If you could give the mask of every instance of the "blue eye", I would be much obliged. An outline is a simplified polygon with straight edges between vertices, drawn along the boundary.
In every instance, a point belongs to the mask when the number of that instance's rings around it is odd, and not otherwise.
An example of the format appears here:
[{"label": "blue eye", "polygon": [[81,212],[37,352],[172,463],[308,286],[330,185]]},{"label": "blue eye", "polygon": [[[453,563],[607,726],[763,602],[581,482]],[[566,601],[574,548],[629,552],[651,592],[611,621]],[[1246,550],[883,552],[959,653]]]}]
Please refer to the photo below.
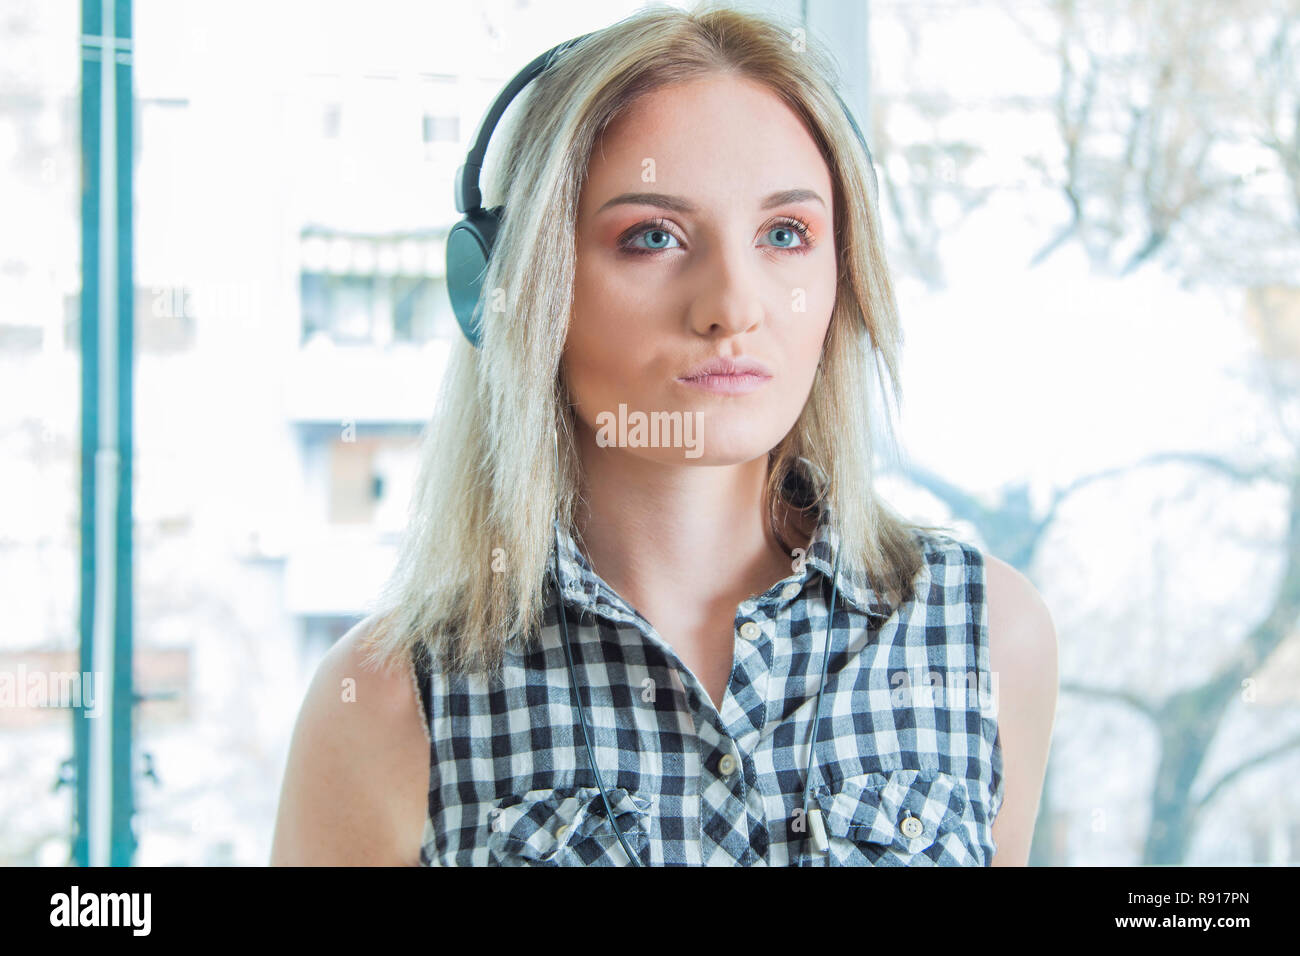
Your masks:
[{"label": "blue eye", "polygon": [[[648,228],[639,228],[622,244],[622,248],[635,252],[652,252],[674,247],[665,243],[672,241],[676,241],[676,237],[662,226],[661,221],[653,224]],[[642,237],[652,237],[649,246],[640,246],[633,244]]]},{"label": "blue eye", "polygon": [[796,245],[777,244],[776,248],[788,248],[792,249],[808,245],[808,229],[804,224],[793,221],[783,221],[769,228],[767,232],[769,236],[777,232],[787,234],[787,242],[797,238],[800,242]]}]

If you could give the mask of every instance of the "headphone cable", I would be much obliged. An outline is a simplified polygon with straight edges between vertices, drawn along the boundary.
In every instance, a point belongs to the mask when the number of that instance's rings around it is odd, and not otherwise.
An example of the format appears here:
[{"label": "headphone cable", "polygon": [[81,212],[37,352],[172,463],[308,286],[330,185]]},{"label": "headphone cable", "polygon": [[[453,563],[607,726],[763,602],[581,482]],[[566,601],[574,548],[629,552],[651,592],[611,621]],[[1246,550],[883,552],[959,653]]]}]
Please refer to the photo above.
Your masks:
[{"label": "headphone cable", "polygon": [[643,866],[638,856],[632,853],[616,820],[606,795],[605,788],[595,758],[589,734],[585,715],[577,685],[577,679],[569,644],[566,619],[566,608],[558,578],[559,546],[558,523],[556,529],[557,550],[554,577],[558,603],[557,608],[562,632],[567,664],[571,680],[571,689],[578,708],[583,736],[591,768],[608,818],[624,851],[635,866]]}]

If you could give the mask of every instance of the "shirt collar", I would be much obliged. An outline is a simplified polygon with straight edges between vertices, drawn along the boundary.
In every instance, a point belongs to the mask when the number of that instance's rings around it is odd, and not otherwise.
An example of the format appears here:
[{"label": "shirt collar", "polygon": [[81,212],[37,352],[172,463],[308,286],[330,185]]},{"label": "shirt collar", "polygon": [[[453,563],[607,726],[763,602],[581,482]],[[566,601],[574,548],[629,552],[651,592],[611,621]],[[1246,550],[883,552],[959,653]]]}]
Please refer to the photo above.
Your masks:
[{"label": "shirt collar", "polygon": [[[559,531],[559,577],[564,596],[570,603],[591,609],[602,607],[628,614],[636,613],[598,575],[569,532]],[[812,570],[830,582],[840,538],[836,525],[834,510],[828,501],[816,503],[817,524],[805,557],[801,581],[806,584]],[[860,611],[874,617],[887,618],[892,610],[871,585],[863,568],[847,559],[841,559],[838,575],[838,594]],[[785,484],[787,497],[796,502],[813,504],[816,494],[815,487],[824,487],[825,473],[816,463],[805,457],[799,457]],[[547,568],[548,576],[556,566],[556,550],[553,546]]]},{"label": "shirt collar", "polygon": [[[816,503],[817,523],[805,560],[806,565],[813,568],[829,582],[832,578],[836,554],[839,548],[840,536],[833,506],[827,500]],[[838,593],[862,612],[884,618],[890,615],[891,609],[872,586],[863,568],[846,556],[841,559],[838,571]],[[801,456],[786,483],[787,492],[793,501],[813,503],[816,496],[816,488],[825,487],[826,479],[824,470],[812,460]]]}]

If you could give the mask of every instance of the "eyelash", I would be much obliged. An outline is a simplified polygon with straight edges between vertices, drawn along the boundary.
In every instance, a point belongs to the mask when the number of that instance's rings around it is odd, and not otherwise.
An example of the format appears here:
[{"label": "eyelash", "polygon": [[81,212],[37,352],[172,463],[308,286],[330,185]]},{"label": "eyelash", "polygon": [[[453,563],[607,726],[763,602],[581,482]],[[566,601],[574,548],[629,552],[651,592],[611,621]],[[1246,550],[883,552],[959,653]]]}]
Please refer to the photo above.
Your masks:
[{"label": "eyelash", "polygon": [[[815,240],[811,227],[808,223],[796,217],[785,216],[771,221],[763,231],[767,232],[779,226],[789,227],[800,237],[802,244],[798,246],[784,247],[772,247],[795,254],[805,254],[815,246]],[[635,239],[651,231],[663,231],[677,238],[668,227],[666,220],[658,219],[637,225],[618,242],[619,249],[631,255],[653,255],[668,251],[667,249],[648,249],[635,247],[631,244]]]}]

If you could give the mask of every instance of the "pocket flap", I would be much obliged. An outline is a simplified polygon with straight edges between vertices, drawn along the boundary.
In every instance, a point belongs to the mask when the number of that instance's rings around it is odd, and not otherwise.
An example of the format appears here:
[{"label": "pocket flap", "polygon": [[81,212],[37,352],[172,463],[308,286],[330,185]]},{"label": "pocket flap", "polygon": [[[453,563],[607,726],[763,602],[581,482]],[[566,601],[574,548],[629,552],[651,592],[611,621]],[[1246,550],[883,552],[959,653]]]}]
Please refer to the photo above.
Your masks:
[{"label": "pocket flap", "polygon": [[906,854],[919,853],[931,845],[940,833],[959,825],[966,808],[966,795],[962,781],[946,773],[904,769],[882,773],[867,773],[843,778],[833,787],[822,785],[815,793],[830,835],[855,842],[892,846]]},{"label": "pocket flap", "polygon": [[[597,787],[564,787],[533,790],[504,798],[490,811],[488,846],[494,857],[506,861],[517,859],[550,863],[569,850],[578,854],[577,863],[590,864],[616,846],[621,859],[622,852],[612,828],[605,820],[605,807]],[[607,788],[605,793],[617,821],[630,846],[639,852],[648,838],[646,820],[651,809],[651,801],[622,788]]]}]

